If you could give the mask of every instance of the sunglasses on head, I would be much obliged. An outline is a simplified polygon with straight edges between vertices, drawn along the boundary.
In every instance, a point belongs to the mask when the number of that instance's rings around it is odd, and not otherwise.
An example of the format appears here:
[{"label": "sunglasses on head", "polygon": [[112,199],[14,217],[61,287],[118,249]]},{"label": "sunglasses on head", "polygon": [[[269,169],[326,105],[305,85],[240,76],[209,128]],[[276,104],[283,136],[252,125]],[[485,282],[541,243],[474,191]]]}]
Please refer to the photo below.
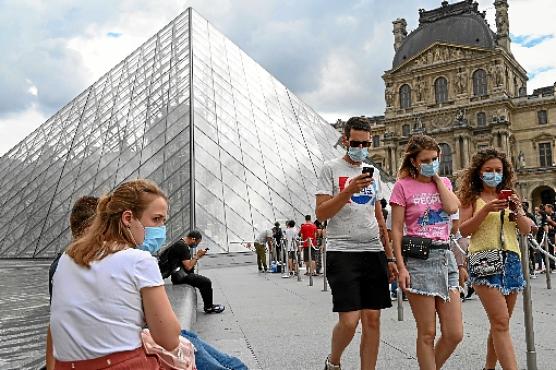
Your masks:
[{"label": "sunglasses on head", "polygon": [[371,143],[370,141],[362,141],[350,140],[349,143],[350,147],[357,147],[361,146],[364,147],[368,147],[372,144]]}]

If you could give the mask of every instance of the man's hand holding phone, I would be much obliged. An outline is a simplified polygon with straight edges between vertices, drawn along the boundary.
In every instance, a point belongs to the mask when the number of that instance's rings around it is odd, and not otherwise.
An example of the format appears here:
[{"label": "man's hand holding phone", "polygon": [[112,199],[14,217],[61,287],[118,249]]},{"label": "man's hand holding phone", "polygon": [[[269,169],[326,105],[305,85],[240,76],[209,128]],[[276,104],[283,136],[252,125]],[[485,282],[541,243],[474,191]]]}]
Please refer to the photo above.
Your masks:
[{"label": "man's hand holding phone", "polygon": [[370,186],[373,182],[373,178],[374,168],[372,167],[363,167],[362,174],[352,178],[351,180],[343,191],[353,195],[359,193],[363,189]]}]

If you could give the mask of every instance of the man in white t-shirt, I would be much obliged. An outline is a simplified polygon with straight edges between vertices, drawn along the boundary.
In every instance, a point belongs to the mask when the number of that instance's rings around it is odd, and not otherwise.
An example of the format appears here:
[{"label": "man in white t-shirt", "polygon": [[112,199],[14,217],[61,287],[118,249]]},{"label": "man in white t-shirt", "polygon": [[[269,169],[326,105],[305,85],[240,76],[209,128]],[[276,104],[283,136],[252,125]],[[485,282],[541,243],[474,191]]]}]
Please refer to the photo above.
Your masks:
[{"label": "man in white t-shirt", "polygon": [[296,255],[299,246],[299,242],[297,238],[299,231],[297,227],[295,227],[295,221],[290,220],[285,223],[287,227],[285,231],[286,244],[287,248],[288,262],[289,274],[290,276],[294,274],[294,270],[298,274],[298,264],[293,262],[297,261]]},{"label": "man in white t-shirt", "polygon": [[363,163],[367,156],[371,140],[370,128],[367,119],[353,116],[346,124],[342,141],[344,146],[349,148],[344,156],[325,163],[319,176],[316,195],[316,215],[320,221],[328,220],[327,233],[327,248],[326,263],[327,279],[331,288],[333,300],[333,311],[338,313],[338,321],[332,333],[332,349],[326,360],[325,369],[332,370],[340,369],[340,360],[343,352],[352,339],[359,322],[363,323],[360,352],[361,370],[375,369],[379,345],[380,310],[391,306],[389,290],[389,274],[392,281],[397,275],[397,270],[391,247],[388,242],[383,245],[381,236],[387,240],[387,232],[380,202],[382,185],[378,173],[362,173],[364,167],[371,167],[370,172],[376,169]]}]

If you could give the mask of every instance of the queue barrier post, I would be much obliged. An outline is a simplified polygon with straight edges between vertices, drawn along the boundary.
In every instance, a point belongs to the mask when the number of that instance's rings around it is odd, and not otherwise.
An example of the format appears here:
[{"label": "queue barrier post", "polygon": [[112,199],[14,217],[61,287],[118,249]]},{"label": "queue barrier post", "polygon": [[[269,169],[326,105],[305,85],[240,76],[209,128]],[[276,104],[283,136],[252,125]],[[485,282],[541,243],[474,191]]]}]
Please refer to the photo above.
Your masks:
[{"label": "queue barrier post", "polygon": [[299,242],[298,245],[297,250],[294,254],[296,258],[295,257],[295,262],[294,260],[297,276],[297,281],[300,282],[303,280],[301,278],[300,267],[301,253],[300,253],[302,246],[303,248],[302,242]]},{"label": "queue barrier post", "polygon": [[322,250],[321,254],[323,271],[323,285],[324,283],[323,291],[327,292],[328,288],[327,280],[326,276],[327,272],[326,267],[326,260],[327,238],[323,236],[322,243]]},{"label": "queue barrier post", "polygon": [[308,243],[308,247],[307,245],[308,253],[308,264],[306,267],[306,271],[310,272],[309,273],[309,286],[313,286],[313,271],[311,271],[312,261],[312,251],[313,247],[312,242],[312,238],[309,238],[307,239]]},{"label": "queue barrier post", "polygon": [[281,240],[282,249],[281,247],[283,260],[282,263],[282,277],[285,278],[289,278],[288,257],[288,247],[287,240],[283,238]]},{"label": "queue barrier post", "polygon": [[544,250],[545,251],[544,256],[545,269],[546,281],[546,287],[547,289],[551,289],[551,268],[549,254],[549,241],[548,232],[544,232],[544,241],[543,246],[541,246]]},{"label": "queue barrier post", "polygon": [[404,321],[404,314],[403,297],[403,293],[402,289],[398,286],[396,290],[397,292],[397,305],[398,321]]},{"label": "queue barrier post", "polygon": [[522,259],[521,257],[522,268],[526,284],[523,293],[523,307],[525,328],[526,344],[527,349],[526,353],[527,365],[527,370],[537,370],[536,352],[535,347],[532,302],[530,278],[529,255],[528,241],[527,236],[520,236],[520,244]]}]

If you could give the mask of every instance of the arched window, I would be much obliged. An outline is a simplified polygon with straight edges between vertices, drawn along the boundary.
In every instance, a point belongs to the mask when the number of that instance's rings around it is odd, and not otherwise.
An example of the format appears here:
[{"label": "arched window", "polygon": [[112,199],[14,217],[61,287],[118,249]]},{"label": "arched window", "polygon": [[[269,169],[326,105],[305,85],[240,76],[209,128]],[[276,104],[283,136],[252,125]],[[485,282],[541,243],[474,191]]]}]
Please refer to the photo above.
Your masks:
[{"label": "arched window", "polygon": [[477,126],[480,127],[485,127],[486,125],[486,113],[484,112],[481,112],[477,113]]},{"label": "arched window", "polygon": [[452,174],[452,153],[451,149],[449,145],[445,143],[440,143],[439,146],[441,151],[440,162],[439,175],[442,176],[448,176]]},{"label": "arched window", "polygon": [[402,136],[405,137],[409,137],[410,135],[410,129],[411,129],[409,124],[404,124],[402,127]]},{"label": "arched window", "polygon": [[486,72],[482,69],[479,69],[474,72],[472,77],[473,79],[473,92],[475,96],[483,96],[487,95],[487,76]]},{"label": "arched window", "polygon": [[399,93],[400,105],[401,109],[410,108],[411,106],[411,89],[409,85],[405,84],[400,87]]},{"label": "arched window", "polygon": [[439,78],[435,80],[434,87],[435,85],[435,91],[436,103],[439,104],[446,102],[448,99],[448,83],[447,79],[443,77],[439,77]]}]

